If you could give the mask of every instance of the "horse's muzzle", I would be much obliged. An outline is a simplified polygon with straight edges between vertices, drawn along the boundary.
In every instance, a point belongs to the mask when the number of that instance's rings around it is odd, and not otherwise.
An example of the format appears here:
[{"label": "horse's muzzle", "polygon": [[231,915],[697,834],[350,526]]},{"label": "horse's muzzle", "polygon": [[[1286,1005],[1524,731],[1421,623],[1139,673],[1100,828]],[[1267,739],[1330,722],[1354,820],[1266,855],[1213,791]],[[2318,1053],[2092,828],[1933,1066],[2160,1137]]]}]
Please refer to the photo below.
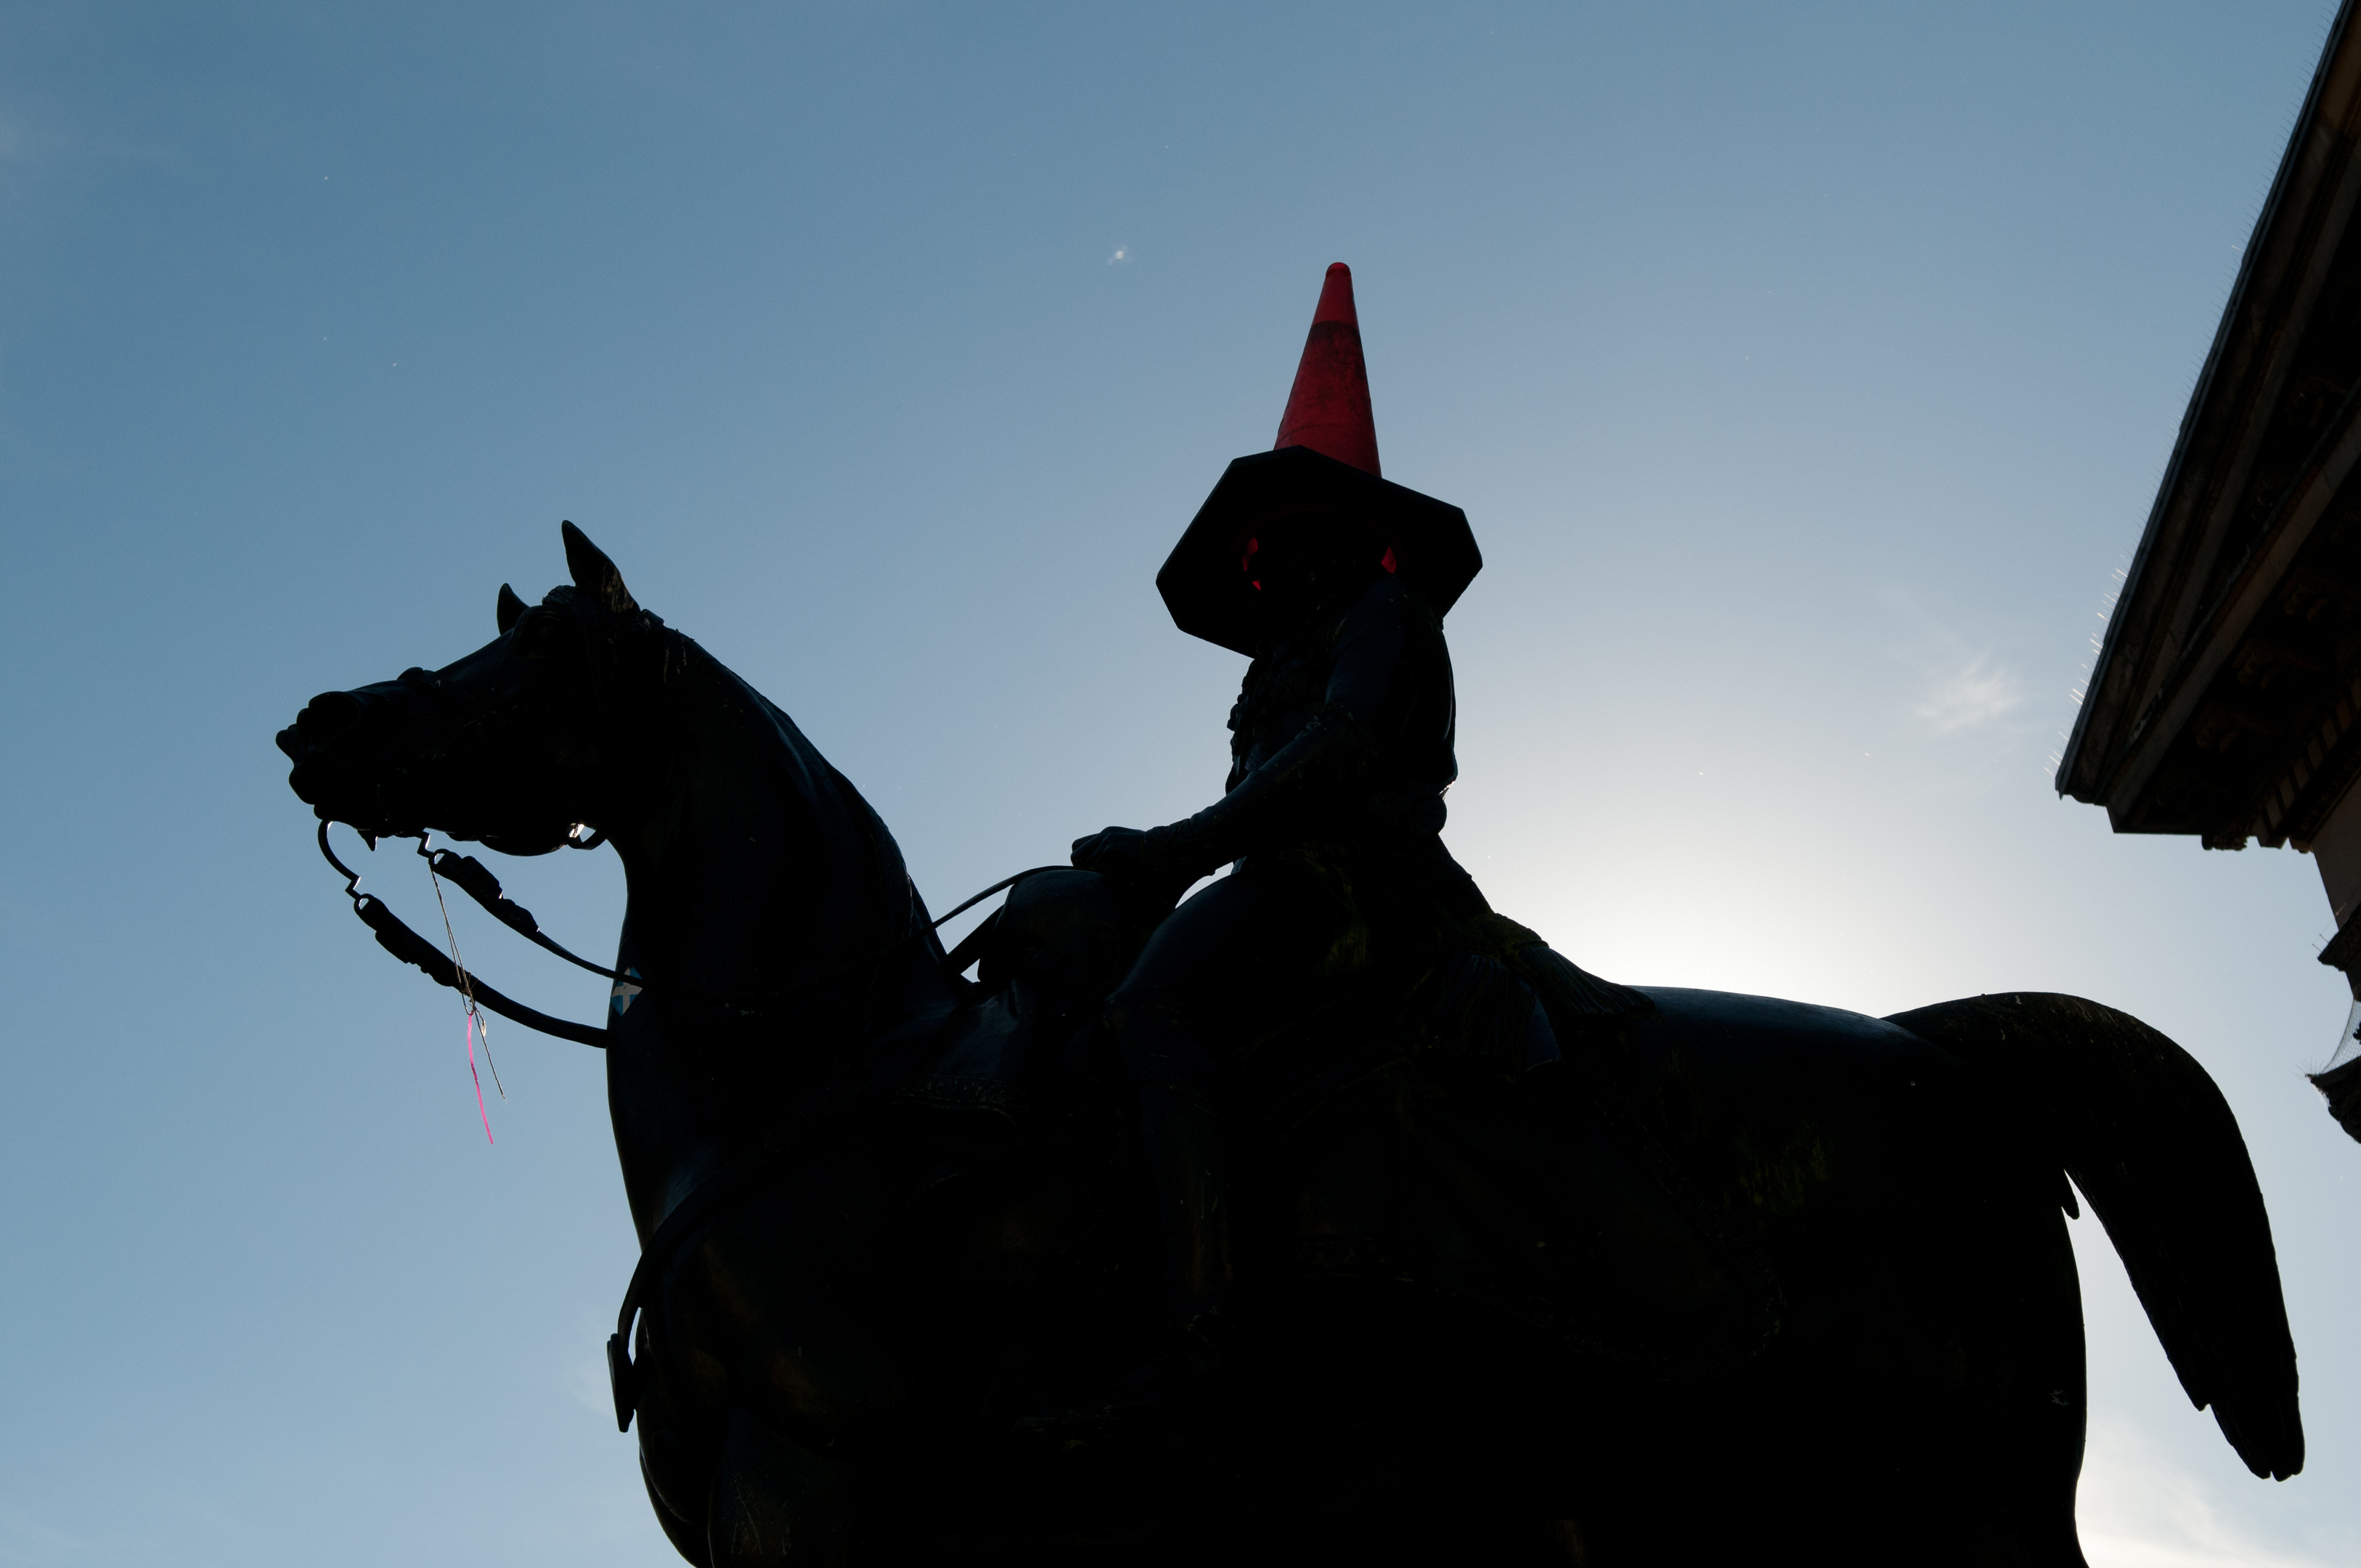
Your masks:
[{"label": "horse's muzzle", "polygon": [[289,778],[290,788],[324,820],[343,821],[367,833],[386,834],[417,831],[415,825],[395,821],[385,796],[383,772],[353,753],[370,707],[364,696],[347,692],[326,692],[310,700],[292,724],[278,732],[275,744],[293,763]]},{"label": "horse's muzzle", "polygon": [[275,742],[289,758],[299,764],[315,757],[321,750],[355,728],[360,720],[363,707],[356,697],[346,692],[329,692],[319,695],[304,707],[292,725],[278,732]]}]

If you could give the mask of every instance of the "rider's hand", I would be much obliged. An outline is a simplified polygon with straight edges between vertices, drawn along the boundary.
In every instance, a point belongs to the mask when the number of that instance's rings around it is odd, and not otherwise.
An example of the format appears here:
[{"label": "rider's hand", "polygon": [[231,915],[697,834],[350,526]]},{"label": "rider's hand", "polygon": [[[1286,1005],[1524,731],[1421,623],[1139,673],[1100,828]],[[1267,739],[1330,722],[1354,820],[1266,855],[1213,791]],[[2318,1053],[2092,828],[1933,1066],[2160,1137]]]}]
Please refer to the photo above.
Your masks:
[{"label": "rider's hand", "polygon": [[1148,834],[1138,829],[1111,826],[1095,834],[1075,840],[1071,847],[1071,863],[1078,868],[1118,878],[1137,878],[1153,874],[1161,868],[1153,867]]}]

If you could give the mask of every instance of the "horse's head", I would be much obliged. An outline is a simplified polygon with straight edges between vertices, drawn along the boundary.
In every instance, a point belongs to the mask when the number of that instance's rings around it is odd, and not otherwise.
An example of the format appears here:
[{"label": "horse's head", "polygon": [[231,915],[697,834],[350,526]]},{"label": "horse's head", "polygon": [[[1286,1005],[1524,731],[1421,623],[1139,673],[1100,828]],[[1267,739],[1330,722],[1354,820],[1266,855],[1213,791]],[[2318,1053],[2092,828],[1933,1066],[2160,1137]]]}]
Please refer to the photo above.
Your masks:
[{"label": "horse's head", "polygon": [[609,735],[636,675],[667,662],[652,642],[672,635],[634,602],[613,563],[569,522],[562,529],[573,585],[554,589],[540,606],[529,608],[504,584],[499,591],[496,640],[438,672],[410,668],[392,681],[314,696],[276,742],[293,762],[290,785],[324,820],[341,821],[370,835],[413,835],[430,828],[511,854],[540,854],[560,847],[576,823],[598,824],[617,806],[622,784],[610,767]]}]

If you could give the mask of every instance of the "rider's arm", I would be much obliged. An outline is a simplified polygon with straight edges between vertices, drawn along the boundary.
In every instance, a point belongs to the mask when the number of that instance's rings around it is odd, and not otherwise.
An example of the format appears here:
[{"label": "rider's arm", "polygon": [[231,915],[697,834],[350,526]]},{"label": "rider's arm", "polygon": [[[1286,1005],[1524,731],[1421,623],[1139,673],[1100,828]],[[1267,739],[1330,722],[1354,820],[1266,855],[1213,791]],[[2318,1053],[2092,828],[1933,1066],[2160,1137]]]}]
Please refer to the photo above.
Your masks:
[{"label": "rider's arm", "polygon": [[1381,578],[1346,616],[1340,629],[1324,706],[1288,744],[1236,781],[1221,800],[1187,819],[1147,831],[1148,857],[1178,872],[1201,875],[1251,851],[1271,834],[1300,830],[1309,813],[1351,806],[1354,794],[1374,783],[1382,711],[1401,667],[1407,639],[1401,590]]}]

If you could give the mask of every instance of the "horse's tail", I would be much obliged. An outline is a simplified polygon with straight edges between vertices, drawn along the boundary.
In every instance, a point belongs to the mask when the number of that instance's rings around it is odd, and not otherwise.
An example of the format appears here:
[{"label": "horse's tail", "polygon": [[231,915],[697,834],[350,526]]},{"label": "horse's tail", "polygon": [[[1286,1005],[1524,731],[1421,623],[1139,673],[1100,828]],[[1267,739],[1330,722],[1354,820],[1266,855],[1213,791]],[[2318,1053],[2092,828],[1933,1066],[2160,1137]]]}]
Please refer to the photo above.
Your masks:
[{"label": "horse's tail", "polygon": [[2199,1409],[2211,1406],[2225,1436],[2254,1474],[2283,1479],[2300,1470],[2304,1457],[2296,1365],[2268,1217],[2250,1159],[2233,1113],[2204,1069],[2171,1040],[2128,1014],[2075,997],[2045,993],[2005,993],[1953,1001],[1888,1019],[1986,1071],[2024,1113],[2024,1124],[2044,1155],[2063,1167],[2101,1219],[2187,1393]]}]

